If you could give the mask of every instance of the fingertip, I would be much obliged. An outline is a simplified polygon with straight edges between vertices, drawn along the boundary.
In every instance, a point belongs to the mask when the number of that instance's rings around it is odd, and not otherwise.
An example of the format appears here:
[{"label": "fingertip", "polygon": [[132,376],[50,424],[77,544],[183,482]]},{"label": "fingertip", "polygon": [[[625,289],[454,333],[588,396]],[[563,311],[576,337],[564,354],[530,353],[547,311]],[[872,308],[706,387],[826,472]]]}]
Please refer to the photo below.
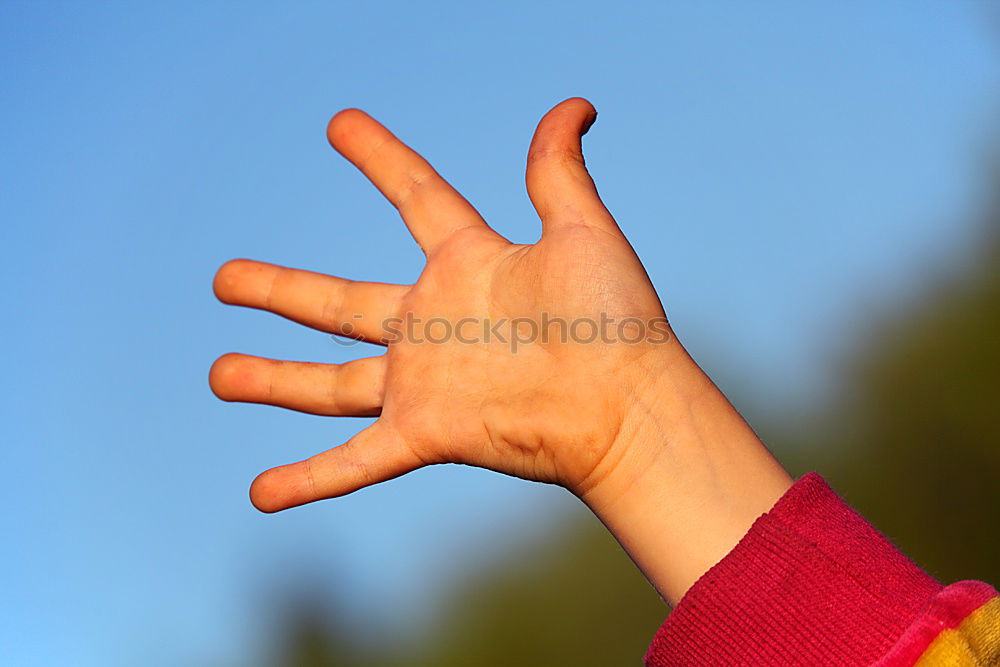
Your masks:
[{"label": "fingertip", "polygon": [[595,108],[587,99],[580,97],[573,97],[562,101],[547,112],[539,122],[529,150],[529,157],[532,149],[537,149],[543,154],[551,151],[553,147],[564,149],[568,147],[575,151],[579,151],[580,147],[579,139],[587,132],[596,120],[597,112]]},{"label": "fingertip", "polygon": [[239,285],[255,263],[251,260],[239,258],[227,261],[217,271],[213,280],[213,291],[217,299],[223,303],[232,304]]},{"label": "fingertip", "polygon": [[249,496],[251,503],[258,511],[268,514],[272,514],[287,508],[287,504],[281,502],[281,495],[279,490],[274,487],[272,471],[265,471],[257,476],[250,485],[249,492]]},{"label": "fingertip", "polygon": [[572,97],[565,100],[554,107],[552,111],[557,111],[580,118],[579,134],[582,136],[587,132],[596,120],[598,113],[594,105],[588,99],[581,97]]},{"label": "fingertip", "polygon": [[313,475],[311,459],[274,467],[259,474],[252,482],[249,491],[250,502],[261,512],[272,513],[306,504],[333,496],[318,491]]},{"label": "fingertip", "polygon": [[253,380],[247,364],[243,363],[246,355],[235,353],[228,353],[221,356],[213,362],[209,372],[209,385],[214,394],[220,399],[228,402],[237,400],[240,393],[239,388],[248,384]]},{"label": "fingertip", "polygon": [[597,112],[595,107],[587,98],[576,96],[568,98],[562,102],[557,106],[564,106],[571,107],[575,110],[579,110],[590,115],[596,115]]},{"label": "fingertip", "polygon": [[327,139],[332,146],[340,150],[355,132],[359,124],[371,120],[371,117],[365,112],[357,108],[347,108],[336,113],[329,122],[327,128]]}]

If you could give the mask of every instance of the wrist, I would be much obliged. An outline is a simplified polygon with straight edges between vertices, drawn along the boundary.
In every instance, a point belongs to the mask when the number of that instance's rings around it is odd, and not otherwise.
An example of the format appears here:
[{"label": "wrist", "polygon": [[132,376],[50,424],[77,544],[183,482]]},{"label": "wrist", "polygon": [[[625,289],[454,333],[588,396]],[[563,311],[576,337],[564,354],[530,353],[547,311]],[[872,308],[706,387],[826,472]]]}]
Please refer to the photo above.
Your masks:
[{"label": "wrist", "polygon": [[611,531],[661,595],[675,605],[692,584],[736,545],[758,516],[768,511],[793,482],[734,407],[678,345],[675,353],[649,370],[648,381],[637,387],[622,423],[620,434],[599,466],[576,493]]}]

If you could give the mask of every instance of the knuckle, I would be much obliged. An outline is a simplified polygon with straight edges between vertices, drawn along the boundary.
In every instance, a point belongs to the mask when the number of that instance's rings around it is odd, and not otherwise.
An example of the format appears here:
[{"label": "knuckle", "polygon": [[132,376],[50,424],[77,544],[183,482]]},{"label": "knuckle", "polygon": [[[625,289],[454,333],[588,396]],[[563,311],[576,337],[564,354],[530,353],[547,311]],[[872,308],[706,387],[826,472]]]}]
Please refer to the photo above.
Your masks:
[{"label": "knuckle", "polygon": [[529,166],[539,163],[549,162],[554,164],[583,163],[583,156],[580,151],[572,148],[564,147],[551,147],[541,147],[533,149],[529,152],[527,160]]}]

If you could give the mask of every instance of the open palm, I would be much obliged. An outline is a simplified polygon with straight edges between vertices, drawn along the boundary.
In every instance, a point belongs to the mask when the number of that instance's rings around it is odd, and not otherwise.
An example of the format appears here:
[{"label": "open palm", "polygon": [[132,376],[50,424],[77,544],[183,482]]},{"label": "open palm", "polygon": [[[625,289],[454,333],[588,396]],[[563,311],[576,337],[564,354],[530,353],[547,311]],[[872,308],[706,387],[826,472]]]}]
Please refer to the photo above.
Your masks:
[{"label": "open palm", "polygon": [[585,167],[579,141],[597,115],[587,101],[575,97],[556,106],[539,123],[528,154],[527,188],[544,228],[536,245],[513,245],[490,228],[474,208],[421,158],[374,120],[359,110],[342,111],[332,119],[327,132],[332,145],[370,179],[397,209],[428,260],[417,282],[410,286],[359,282],[247,260],[231,260],[215,276],[215,294],[226,303],[265,309],[317,329],[387,345],[386,354],[339,364],[288,362],[234,354],[222,356],[210,371],[211,388],[222,399],[263,403],[319,414],[379,418],[349,441],[306,460],[265,471],[253,484],[250,497],[260,510],[272,511],[344,494],[430,464],[453,462],[475,465],[533,480],[558,483],[581,495],[612,469],[629,446],[629,437],[644,410],[643,391],[667,367],[680,348],[668,334],[662,307],[637,257],[600,200]]}]

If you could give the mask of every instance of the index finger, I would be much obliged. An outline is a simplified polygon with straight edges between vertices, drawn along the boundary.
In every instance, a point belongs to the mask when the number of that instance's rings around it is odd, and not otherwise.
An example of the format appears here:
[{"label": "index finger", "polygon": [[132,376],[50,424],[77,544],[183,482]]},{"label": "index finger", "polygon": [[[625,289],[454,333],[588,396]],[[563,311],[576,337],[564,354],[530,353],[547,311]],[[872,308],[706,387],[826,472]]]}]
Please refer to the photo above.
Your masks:
[{"label": "index finger", "polygon": [[332,146],[359,169],[399,211],[405,223],[420,247],[428,254],[452,234],[461,229],[477,228],[496,236],[472,205],[432,168],[430,164],[369,115],[359,109],[347,109],[336,114],[328,124],[327,135]]}]

